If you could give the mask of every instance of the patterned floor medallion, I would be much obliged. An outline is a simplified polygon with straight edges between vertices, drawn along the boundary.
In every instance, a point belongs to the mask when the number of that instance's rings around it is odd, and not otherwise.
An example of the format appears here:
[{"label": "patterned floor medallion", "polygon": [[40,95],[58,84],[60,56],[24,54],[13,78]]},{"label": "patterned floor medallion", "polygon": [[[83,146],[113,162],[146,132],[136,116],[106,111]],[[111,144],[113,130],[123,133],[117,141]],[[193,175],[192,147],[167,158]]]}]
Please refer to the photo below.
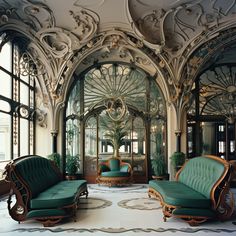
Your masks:
[{"label": "patterned floor medallion", "polygon": [[158,201],[154,199],[148,198],[133,198],[131,199],[126,199],[119,202],[118,201],[118,206],[122,207],[123,208],[129,209],[144,210],[154,210],[161,209],[161,207]]},{"label": "patterned floor medallion", "polygon": [[99,209],[108,207],[112,205],[112,202],[108,200],[96,198],[91,197],[89,198],[81,198],[80,201],[79,205],[79,209],[88,209],[90,210],[95,209]]}]

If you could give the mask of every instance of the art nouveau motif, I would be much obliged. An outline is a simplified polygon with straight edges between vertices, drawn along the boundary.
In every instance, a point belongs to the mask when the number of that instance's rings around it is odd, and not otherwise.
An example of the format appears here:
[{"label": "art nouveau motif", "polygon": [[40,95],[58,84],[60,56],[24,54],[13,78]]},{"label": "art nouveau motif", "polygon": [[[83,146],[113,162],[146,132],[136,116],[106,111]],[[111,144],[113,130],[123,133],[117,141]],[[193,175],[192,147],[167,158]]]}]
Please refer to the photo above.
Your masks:
[{"label": "art nouveau motif", "polygon": [[235,102],[236,90],[236,83],[235,78],[236,70],[234,65],[229,66],[225,65],[218,65],[217,67],[211,68],[203,73],[200,77],[200,110],[201,108],[200,114],[221,115],[225,116],[230,123],[234,123],[236,112]]},{"label": "art nouveau motif", "polygon": [[[213,29],[222,25],[233,21],[233,16],[235,9],[235,1],[229,1],[226,3],[220,0],[215,0],[210,3],[206,0],[196,1],[181,1],[171,2],[171,4],[160,2],[147,3],[144,1],[130,0],[129,3],[130,12],[135,26],[144,37],[145,40],[155,45],[161,45],[163,46],[172,53],[176,53],[181,50],[188,44],[185,43],[197,37],[205,37],[204,35],[207,29]],[[197,42],[192,41],[193,46]],[[142,12],[142,15],[139,13]]]}]

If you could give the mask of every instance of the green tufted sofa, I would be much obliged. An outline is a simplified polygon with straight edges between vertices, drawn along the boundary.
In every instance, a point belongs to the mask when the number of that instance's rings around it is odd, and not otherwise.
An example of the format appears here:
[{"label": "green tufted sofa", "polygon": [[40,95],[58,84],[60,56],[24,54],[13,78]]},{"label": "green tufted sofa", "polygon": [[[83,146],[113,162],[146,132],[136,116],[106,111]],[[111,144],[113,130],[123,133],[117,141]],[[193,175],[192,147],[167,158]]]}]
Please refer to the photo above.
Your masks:
[{"label": "green tufted sofa", "polygon": [[131,166],[130,164],[126,162],[122,162],[119,158],[115,158],[113,157],[106,161],[99,163],[98,174],[96,181],[99,185],[100,184],[111,186],[120,186],[126,184],[130,184],[132,181],[132,171]]},{"label": "green tufted sofa", "polygon": [[197,157],[188,160],[176,175],[176,181],[166,181],[150,180],[148,193],[149,197],[154,197],[161,201],[164,218],[163,216],[165,222],[166,218],[171,216],[180,218],[186,221],[192,226],[194,226],[207,220],[217,218],[221,220],[229,219],[232,215],[234,210],[234,201],[233,194],[230,192],[229,185],[231,174],[231,166],[228,162],[218,157],[212,156],[203,156]]},{"label": "green tufted sofa", "polygon": [[59,170],[52,161],[40,156],[31,155],[18,158],[12,161],[5,167],[6,181],[10,182],[11,188],[8,201],[8,207],[9,213],[13,219],[19,222],[29,219],[35,219],[43,223],[44,226],[52,226],[58,222],[63,218],[71,216],[75,216],[78,205],[79,197],[84,195],[88,196],[87,185],[86,180],[75,180],[71,181],[63,180],[62,176]]}]

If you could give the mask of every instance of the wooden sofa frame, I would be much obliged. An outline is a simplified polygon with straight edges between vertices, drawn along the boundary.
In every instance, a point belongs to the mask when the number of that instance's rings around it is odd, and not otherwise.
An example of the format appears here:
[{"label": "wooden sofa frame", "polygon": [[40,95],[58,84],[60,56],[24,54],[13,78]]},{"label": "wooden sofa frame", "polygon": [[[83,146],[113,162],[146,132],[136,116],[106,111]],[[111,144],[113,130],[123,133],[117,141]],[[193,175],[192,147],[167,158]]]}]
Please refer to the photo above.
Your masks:
[{"label": "wooden sofa frame", "polygon": [[[204,156],[217,161],[224,165],[224,171],[221,177],[214,185],[211,190],[211,194],[210,198],[211,198],[212,207],[211,211],[215,213],[213,218],[218,219],[222,221],[229,219],[233,215],[234,211],[234,197],[230,189],[230,181],[232,174],[232,167],[229,162],[219,157],[211,155]],[[191,226],[196,226],[206,221],[212,217],[200,215],[189,215],[185,214],[181,215],[182,214],[176,215],[172,213],[177,209],[181,209],[181,206],[174,205],[170,205],[165,202],[163,197],[156,189],[149,187],[148,194],[149,198],[153,197],[160,201],[162,207],[163,215],[163,220],[166,221],[166,219],[173,216],[174,217],[180,218],[187,222]],[[176,181],[178,181],[179,176],[185,167],[187,163],[187,161],[177,173],[176,176]]]},{"label": "wooden sofa frame", "polygon": [[[5,170],[5,177],[6,175],[5,181],[10,182],[10,191],[7,203],[8,205],[8,210],[11,217],[15,220],[19,222],[19,223],[28,219],[27,214],[31,212],[30,205],[30,201],[32,198],[32,194],[28,184],[21,176],[16,170],[16,165],[21,161],[28,158],[35,157],[40,157],[36,155],[26,155],[28,156],[23,156],[11,161],[6,165]],[[88,194],[87,185],[88,184],[81,186],[77,192],[75,200],[73,204],[63,206],[63,207],[55,209],[55,211],[60,212],[60,210],[63,214],[58,213],[56,214],[44,216],[29,218],[34,219],[42,223],[45,227],[49,227],[54,225],[60,221],[64,218],[68,217],[72,217],[76,218],[76,212],[78,208],[79,198],[84,195],[85,195],[87,199]],[[48,160],[51,164],[52,169],[57,173],[61,180],[63,180],[63,177],[60,171],[52,160]]]}]

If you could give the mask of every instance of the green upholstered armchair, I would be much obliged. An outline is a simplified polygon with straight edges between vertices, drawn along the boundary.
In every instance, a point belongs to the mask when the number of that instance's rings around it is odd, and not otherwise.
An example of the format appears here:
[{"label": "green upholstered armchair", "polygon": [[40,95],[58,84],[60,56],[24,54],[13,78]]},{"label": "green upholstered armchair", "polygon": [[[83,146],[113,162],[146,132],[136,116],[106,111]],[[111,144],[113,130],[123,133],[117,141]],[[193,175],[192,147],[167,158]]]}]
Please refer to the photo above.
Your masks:
[{"label": "green upholstered armchair", "polygon": [[128,163],[122,161],[118,158],[110,158],[109,160],[99,163],[98,174],[98,176],[96,180],[98,184],[102,184],[110,186],[119,186],[127,184],[131,184],[132,180],[132,172],[131,165]]}]

